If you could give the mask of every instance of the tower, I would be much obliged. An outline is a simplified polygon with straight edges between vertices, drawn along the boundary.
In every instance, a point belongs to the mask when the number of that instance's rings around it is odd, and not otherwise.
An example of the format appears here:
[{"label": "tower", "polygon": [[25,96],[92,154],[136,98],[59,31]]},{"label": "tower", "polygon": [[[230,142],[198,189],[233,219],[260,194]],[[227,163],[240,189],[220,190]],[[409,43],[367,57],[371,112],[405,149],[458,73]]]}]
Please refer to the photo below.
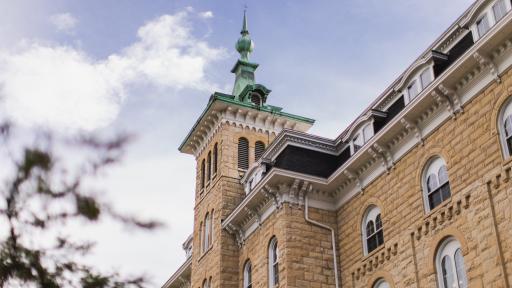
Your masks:
[{"label": "tower", "polygon": [[266,148],[279,132],[286,128],[306,132],[312,125],[315,120],[284,112],[282,108],[266,104],[271,90],[255,82],[255,74],[258,64],[251,62],[249,58],[254,49],[254,44],[249,35],[246,13],[244,13],[241,35],[236,44],[236,50],[241,54],[231,72],[235,74],[235,83],[231,94],[216,92],[212,94],[205,108],[179,148],[180,152],[194,155],[196,162],[196,183],[194,217],[191,287],[238,287],[239,267],[238,247],[233,235],[221,228],[222,221],[244,200],[245,192],[240,182],[247,170],[258,161]]}]

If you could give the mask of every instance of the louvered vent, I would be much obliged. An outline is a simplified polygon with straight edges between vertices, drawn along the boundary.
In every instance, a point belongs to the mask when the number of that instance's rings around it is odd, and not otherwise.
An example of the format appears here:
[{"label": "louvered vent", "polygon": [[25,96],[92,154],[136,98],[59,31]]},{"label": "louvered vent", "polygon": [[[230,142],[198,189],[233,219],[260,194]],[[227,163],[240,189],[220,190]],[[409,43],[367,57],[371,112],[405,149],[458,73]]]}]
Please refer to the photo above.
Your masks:
[{"label": "louvered vent", "polygon": [[249,166],[248,152],[249,148],[248,141],[246,138],[239,138],[238,147],[238,168],[240,169],[247,170]]},{"label": "louvered vent", "polygon": [[214,146],[213,155],[213,167],[214,177],[217,171],[218,163],[218,146],[217,142]]},{"label": "louvered vent", "polygon": [[263,142],[259,141],[258,140],[255,144],[255,160],[257,161],[262,155],[265,149],[265,144]]}]

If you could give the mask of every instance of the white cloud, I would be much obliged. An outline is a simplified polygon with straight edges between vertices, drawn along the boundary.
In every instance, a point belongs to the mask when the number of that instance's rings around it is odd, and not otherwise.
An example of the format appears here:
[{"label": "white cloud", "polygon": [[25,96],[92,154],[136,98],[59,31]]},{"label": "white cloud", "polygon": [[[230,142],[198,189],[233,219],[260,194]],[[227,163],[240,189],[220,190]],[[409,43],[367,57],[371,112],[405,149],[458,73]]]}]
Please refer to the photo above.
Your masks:
[{"label": "white cloud", "polygon": [[211,11],[205,11],[200,13],[199,12],[199,16],[204,19],[206,19],[213,18],[214,16],[213,12]]},{"label": "white cloud", "polygon": [[58,31],[61,31],[67,33],[72,33],[78,22],[78,21],[72,14],[68,13],[63,13],[59,14],[55,14],[50,17],[50,22],[55,26]]},{"label": "white cloud", "polygon": [[147,23],[138,30],[138,40],[118,53],[101,60],[92,59],[83,52],[72,47],[34,43],[12,52],[0,52],[0,97],[4,100],[0,108],[11,118],[26,125],[47,125],[54,128],[65,129],[79,129],[90,130],[106,126],[116,118],[129,86],[142,83],[164,88],[179,89],[189,88],[203,90],[211,89],[213,85],[205,78],[205,70],[208,64],[223,57],[227,53],[222,49],[212,48],[205,42],[194,37],[191,33],[187,12],[182,12],[172,15],[164,15]]}]

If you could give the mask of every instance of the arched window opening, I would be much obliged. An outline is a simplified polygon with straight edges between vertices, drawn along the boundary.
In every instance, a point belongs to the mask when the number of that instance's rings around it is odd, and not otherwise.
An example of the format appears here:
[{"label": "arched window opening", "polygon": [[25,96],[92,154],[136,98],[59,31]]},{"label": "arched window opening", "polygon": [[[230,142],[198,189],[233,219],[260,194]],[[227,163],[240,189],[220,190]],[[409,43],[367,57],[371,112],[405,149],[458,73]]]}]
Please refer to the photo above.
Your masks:
[{"label": "arched window opening", "polygon": [[262,155],[265,149],[265,144],[261,141],[256,141],[255,146],[255,161],[258,161],[259,159]]},{"label": "arched window opening", "polygon": [[259,106],[263,105],[262,104],[261,96],[258,93],[254,93],[254,91],[251,95],[251,102],[256,105]]},{"label": "arched window opening", "polygon": [[367,211],[363,220],[363,233],[364,251],[365,255],[373,251],[384,243],[383,231],[383,227],[381,217],[381,213],[379,208],[375,206],[371,206]]},{"label": "arched window opening", "polygon": [[207,161],[207,180],[210,181],[211,179],[212,165],[212,161],[211,152],[208,152]]},{"label": "arched window opening", "polygon": [[200,178],[201,184],[201,188],[202,190],[205,186],[205,160],[203,159],[201,163],[201,180]]},{"label": "arched window opening", "polygon": [[243,281],[243,287],[246,288],[252,288],[252,266],[250,260],[247,260],[244,266]]},{"label": "arched window opening", "polygon": [[203,227],[204,223],[202,222],[200,222],[199,229],[199,249],[200,253],[202,253],[204,252],[203,241],[204,237],[203,232],[204,234],[204,229]]},{"label": "arched window opening", "polygon": [[207,279],[204,279],[202,286],[202,288],[209,288],[209,284]]},{"label": "arched window opening", "polygon": [[268,253],[269,273],[268,271],[269,279],[269,288],[272,288],[276,286],[279,282],[279,270],[278,255],[279,255],[276,237],[273,237],[270,242],[269,247]]},{"label": "arched window opening", "polygon": [[373,288],[390,288],[390,286],[388,282],[381,278],[382,279],[378,279],[372,287]]},{"label": "arched window opening", "polygon": [[440,247],[436,257],[436,262],[437,276],[440,288],[468,288],[468,282],[460,243],[451,237],[446,240],[443,243]]},{"label": "arched window opening", "polygon": [[208,288],[212,288],[213,287],[212,284],[212,278],[211,275],[208,281]]},{"label": "arched window opening", "polygon": [[500,115],[499,126],[500,134],[500,138],[506,159],[512,155],[512,98],[507,103],[502,109]]},{"label": "arched window opening", "polygon": [[206,251],[210,246],[211,228],[211,222],[210,215],[208,212],[205,217],[204,223],[205,223],[203,243],[203,251]]},{"label": "arched window opening", "polygon": [[218,145],[219,144],[215,143],[213,151],[213,177],[215,177],[217,172],[218,162]]},{"label": "arched window opening", "polygon": [[210,231],[209,244],[211,247],[213,243],[214,227],[214,210],[212,210],[210,214]]},{"label": "arched window opening", "polygon": [[238,145],[238,168],[243,170],[247,170],[249,167],[249,161],[248,156],[249,156],[248,152],[249,148],[249,143],[247,139],[243,137],[239,138]]},{"label": "arched window opening", "polygon": [[426,168],[423,177],[423,188],[427,211],[429,211],[440,205],[443,202],[451,197],[451,191],[450,187],[448,174],[446,166],[442,158],[437,157],[431,161]]}]

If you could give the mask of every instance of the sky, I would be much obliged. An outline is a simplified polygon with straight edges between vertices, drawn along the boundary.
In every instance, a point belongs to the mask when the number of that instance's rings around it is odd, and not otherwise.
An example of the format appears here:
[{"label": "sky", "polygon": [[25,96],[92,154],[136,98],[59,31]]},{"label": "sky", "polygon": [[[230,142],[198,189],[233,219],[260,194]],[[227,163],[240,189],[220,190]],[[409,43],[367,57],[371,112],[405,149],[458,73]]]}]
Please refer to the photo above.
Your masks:
[{"label": "sky", "polygon": [[233,47],[240,33],[243,11],[246,4],[250,31],[255,47],[251,60],[260,64],[255,79],[272,90],[267,103],[283,107],[285,111],[316,119],[316,124],[309,132],[326,137],[335,137],[349,124],[445,30],[474,1],[470,0],[390,0],[344,0],[281,0],[277,1],[235,0],[123,0],[0,0],[0,116],[11,118],[20,126],[35,129],[47,126],[64,135],[81,131],[107,133],[127,132],[136,136],[122,163],[112,169],[100,181],[106,196],[119,210],[159,219],[167,224],[165,228],[151,233],[135,231],[108,221],[87,230],[87,235],[99,243],[88,261],[104,269],[114,268],[128,274],[144,273],[150,276],[155,287],[160,287],[185,260],[181,245],[192,231],[193,219],[195,164],[193,156],[180,154],[177,148],[204,108],[213,91],[230,93],[234,79],[230,71],[238,56]]}]

